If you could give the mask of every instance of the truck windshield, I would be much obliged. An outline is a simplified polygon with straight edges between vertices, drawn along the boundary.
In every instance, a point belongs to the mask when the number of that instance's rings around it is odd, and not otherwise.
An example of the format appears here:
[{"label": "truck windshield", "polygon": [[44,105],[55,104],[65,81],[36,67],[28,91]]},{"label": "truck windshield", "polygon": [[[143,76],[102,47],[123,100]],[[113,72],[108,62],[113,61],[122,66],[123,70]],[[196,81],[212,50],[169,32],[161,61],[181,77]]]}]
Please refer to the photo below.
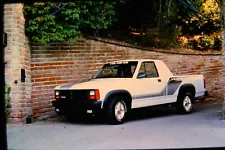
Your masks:
[{"label": "truck windshield", "polygon": [[102,78],[132,78],[138,63],[137,61],[131,61],[129,62],[118,62],[106,64],[93,76],[93,79]]}]

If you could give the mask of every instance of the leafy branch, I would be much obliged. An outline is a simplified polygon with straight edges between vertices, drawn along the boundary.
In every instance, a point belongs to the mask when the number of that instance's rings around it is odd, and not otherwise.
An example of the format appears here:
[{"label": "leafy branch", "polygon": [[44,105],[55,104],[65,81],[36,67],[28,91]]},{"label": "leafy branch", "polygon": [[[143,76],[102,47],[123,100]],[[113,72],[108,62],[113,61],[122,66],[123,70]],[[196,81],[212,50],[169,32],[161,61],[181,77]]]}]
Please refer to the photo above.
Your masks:
[{"label": "leafy branch", "polygon": [[115,2],[106,2],[102,0],[98,1],[93,1],[89,0],[85,1],[79,0],[78,1],[66,3],[42,2],[38,2],[31,4],[25,4],[24,8],[24,12],[26,20],[25,29],[27,34],[33,42],[37,42],[40,44],[46,44],[51,42],[68,41],[74,41],[74,39],[82,37],[82,32],[87,30],[90,31],[90,30],[95,31],[103,29],[107,29],[115,20],[115,8],[114,10]]}]

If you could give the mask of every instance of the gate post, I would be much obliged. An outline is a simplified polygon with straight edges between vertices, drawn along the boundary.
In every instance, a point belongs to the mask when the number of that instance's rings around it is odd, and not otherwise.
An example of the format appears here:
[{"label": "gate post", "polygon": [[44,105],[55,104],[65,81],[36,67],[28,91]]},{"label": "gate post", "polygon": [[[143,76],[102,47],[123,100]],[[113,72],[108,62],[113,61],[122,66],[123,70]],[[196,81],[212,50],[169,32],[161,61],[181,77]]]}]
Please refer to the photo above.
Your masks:
[{"label": "gate post", "polygon": [[[25,19],[23,13],[23,3],[16,3],[12,4],[4,4],[4,30],[7,34],[7,46],[5,49],[5,79],[6,83],[11,87],[10,100],[10,104],[8,109],[10,114],[9,115],[9,122],[18,123],[25,123],[27,118],[32,114],[31,104],[30,99],[31,101],[31,87],[32,89],[31,80],[30,57],[30,50],[27,37],[25,35]],[[20,77],[26,77],[24,80]]]}]

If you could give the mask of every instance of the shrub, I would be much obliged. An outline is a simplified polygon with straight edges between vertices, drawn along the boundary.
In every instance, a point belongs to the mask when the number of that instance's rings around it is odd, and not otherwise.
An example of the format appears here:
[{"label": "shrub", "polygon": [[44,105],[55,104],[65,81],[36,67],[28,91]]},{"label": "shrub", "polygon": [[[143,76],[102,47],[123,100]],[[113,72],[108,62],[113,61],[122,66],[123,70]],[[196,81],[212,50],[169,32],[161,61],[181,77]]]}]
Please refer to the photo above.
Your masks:
[{"label": "shrub", "polygon": [[206,36],[202,36],[204,37],[200,37],[200,43],[199,41],[200,49],[203,50],[208,50],[208,49],[213,47],[214,43],[214,38],[213,38]]},{"label": "shrub", "polygon": [[211,49],[216,50],[221,50],[222,46],[222,37],[220,36],[213,37],[207,36],[195,36],[194,38],[188,39],[188,42],[187,47],[191,49],[200,50],[207,50]]},{"label": "shrub", "polygon": [[222,36],[218,36],[214,37],[214,42],[213,49],[216,50],[221,50],[222,48]]},{"label": "shrub", "polygon": [[5,104],[7,119],[9,116],[9,112],[7,108],[11,107],[10,106],[10,97],[11,87],[10,86],[6,84],[5,87]]},{"label": "shrub", "polygon": [[115,7],[114,9],[115,4],[114,2],[96,1],[87,0],[87,1],[78,0],[76,1],[66,3],[62,2],[44,2],[26,3],[24,6],[24,12],[26,21],[25,28],[26,34],[30,37],[31,41],[36,42],[40,44],[46,44],[52,42],[60,42],[65,41],[74,42],[76,39],[81,37],[83,32],[92,33],[102,29],[106,29],[116,20],[115,15]]},{"label": "shrub", "polygon": [[197,49],[198,45],[198,44],[197,40],[191,39],[193,40],[189,40],[187,46],[189,49]]}]

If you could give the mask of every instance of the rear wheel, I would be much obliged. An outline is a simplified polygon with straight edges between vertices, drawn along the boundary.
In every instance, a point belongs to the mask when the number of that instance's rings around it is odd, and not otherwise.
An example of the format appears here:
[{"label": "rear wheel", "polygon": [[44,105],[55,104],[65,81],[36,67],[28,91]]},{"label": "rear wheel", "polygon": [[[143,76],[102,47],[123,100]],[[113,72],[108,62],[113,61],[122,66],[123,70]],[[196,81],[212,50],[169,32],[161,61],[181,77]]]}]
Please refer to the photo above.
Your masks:
[{"label": "rear wheel", "polygon": [[114,124],[120,124],[124,123],[125,118],[126,120],[127,114],[127,105],[123,99],[122,97],[118,96],[117,96],[113,98],[109,101],[107,109],[107,121],[108,119],[109,123]]},{"label": "rear wheel", "polygon": [[178,95],[177,105],[177,109],[179,113],[186,114],[191,113],[193,109],[193,97],[191,93],[187,92],[183,94],[182,93],[179,97]]}]

